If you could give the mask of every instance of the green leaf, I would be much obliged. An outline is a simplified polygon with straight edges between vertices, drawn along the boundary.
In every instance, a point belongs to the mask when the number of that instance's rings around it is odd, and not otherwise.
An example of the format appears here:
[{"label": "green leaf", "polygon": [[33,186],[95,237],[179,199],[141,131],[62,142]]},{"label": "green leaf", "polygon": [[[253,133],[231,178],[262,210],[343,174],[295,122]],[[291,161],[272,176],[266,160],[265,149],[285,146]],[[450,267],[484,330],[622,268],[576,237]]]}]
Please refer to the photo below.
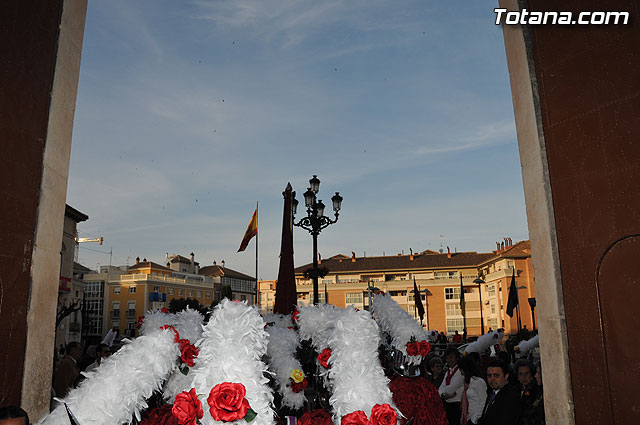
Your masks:
[{"label": "green leaf", "polygon": [[180,369],[181,373],[185,375],[187,375],[189,370],[189,367],[185,365],[186,366],[180,367]]},{"label": "green leaf", "polygon": [[257,414],[253,409],[249,408],[248,407],[246,416],[244,417],[245,421],[249,423],[250,422],[254,420],[257,415]]}]

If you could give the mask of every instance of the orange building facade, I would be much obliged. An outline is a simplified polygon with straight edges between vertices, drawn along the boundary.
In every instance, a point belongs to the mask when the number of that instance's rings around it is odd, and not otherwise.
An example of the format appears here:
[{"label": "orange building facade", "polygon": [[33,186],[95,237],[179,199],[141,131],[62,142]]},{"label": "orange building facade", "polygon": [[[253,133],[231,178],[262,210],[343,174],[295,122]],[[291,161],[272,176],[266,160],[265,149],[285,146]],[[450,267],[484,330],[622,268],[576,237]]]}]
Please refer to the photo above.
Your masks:
[{"label": "orange building facade", "polygon": [[[496,251],[484,253],[471,252],[443,253],[428,251],[415,254],[378,257],[362,257],[339,255],[319,261],[318,267],[326,271],[326,275],[319,279],[319,303],[327,302],[340,307],[352,306],[362,309],[369,309],[369,285],[390,294],[399,305],[419,321],[414,300],[414,279],[420,291],[425,312],[422,324],[427,329],[435,329],[451,335],[456,331],[462,333],[466,323],[469,336],[478,335],[491,329],[504,328],[507,334],[518,332],[517,309],[513,313],[513,318],[507,315],[508,297],[511,278],[514,271],[519,303],[521,324],[530,330],[534,328],[535,310],[529,305],[528,298],[535,299],[535,286],[529,240],[513,244],[507,237]],[[311,268],[311,263],[295,269],[299,305],[307,305],[313,298],[312,281],[305,276],[305,271]],[[465,315],[462,310],[460,301],[461,281],[465,302]],[[476,283],[478,278],[484,283]]]}]

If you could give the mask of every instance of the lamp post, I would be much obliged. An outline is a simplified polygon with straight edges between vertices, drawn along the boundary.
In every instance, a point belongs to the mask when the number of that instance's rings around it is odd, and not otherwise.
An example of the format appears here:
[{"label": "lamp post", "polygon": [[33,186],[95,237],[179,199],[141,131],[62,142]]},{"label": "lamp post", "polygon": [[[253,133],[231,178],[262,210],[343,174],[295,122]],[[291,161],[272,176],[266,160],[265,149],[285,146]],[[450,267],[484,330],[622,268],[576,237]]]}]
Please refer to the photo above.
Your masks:
[{"label": "lamp post", "polygon": [[479,276],[479,277],[472,282],[478,284],[479,292],[480,311],[481,319],[481,335],[484,335],[484,330],[483,311],[482,296],[482,292],[481,285],[486,282]]},{"label": "lamp post", "polygon": [[313,287],[313,304],[317,305],[319,300],[318,291],[318,271],[317,248],[317,238],[322,229],[337,222],[341,205],[343,199],[337,191],[331,199],[334,212],[334,219],[324,216],[325,205],[322,201],[317,199],[320,181],[315,174],[309,181],[309,187],[303,196],[304,197],[307,216],[303,217],[296,223],[295,218],[298,202],[295,198],[295,191],[292,206],[292,225],[306,229],[312,235],[313,243],[313,269],[312,273]]},{"label": "lamp post", "polygon": [[531,309],[532,321],[532,329],[535,334],[536,327],[535,320],[535,316],[536,298],[534,297],[530,298],[528,298],[528,301]]}]

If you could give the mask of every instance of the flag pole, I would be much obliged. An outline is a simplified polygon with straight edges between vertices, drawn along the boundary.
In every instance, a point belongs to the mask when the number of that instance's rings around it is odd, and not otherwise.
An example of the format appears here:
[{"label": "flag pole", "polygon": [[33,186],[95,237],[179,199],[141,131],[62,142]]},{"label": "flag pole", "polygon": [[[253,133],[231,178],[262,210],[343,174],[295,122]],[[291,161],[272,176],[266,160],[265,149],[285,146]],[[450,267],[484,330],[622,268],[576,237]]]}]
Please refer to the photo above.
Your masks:
[{"label": "flag pole", "polygon": [[[259,303],[258,296],[258,239],[259,235],[258,220],[259,216],[258,211],[258,201],[256,201],[256,230],[257,228],[256,235],[256,273],[255,271],[256,276],[255,297],[255,303],[256,307]],[[260,306],[257,307],[260,309]]]}]

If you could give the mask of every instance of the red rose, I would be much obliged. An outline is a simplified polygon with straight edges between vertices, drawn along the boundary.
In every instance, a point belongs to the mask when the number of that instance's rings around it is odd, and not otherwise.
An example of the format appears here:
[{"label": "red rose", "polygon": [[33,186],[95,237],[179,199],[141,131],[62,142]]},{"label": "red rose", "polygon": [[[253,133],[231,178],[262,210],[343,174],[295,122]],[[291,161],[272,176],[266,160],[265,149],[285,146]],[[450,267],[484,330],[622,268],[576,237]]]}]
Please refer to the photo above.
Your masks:
[{"label": "red rose", "polygon": [[299,314],[298,310],[295,310],[292,314],[291,319],[293,323],[297,323],[298,317],[299,319]]},{"label": "red rose", "polygon": [[139,316],[138,320],[137,321],[137,327],[140,328],[142,327],[144,320],[145,316],[143,315],[144,316]]},{"label": "red rose", "polygon": [[225,382],[215,386],[210,392],[207,401],[210,407],[210,413],[214,420],[228,422],[235,421],[244,418],[247,414],[247,410],[251,408],[248,402],[245,398],[246,390],[243,384],[239,383],[233,383]]},{"label": "red rose", "polygon": [[395,425],[397,422],[397,414],[395,410],[388,404],[378,404],[373,407],[371,414],[371,423],[374,425]]},{"label": "red rose", "polygon": [[180,425],[195,425],[197,419],[201,419],[203,416],[202,402],[197,397],[194,387],[188,392],[183,392],[177,395],[172,408],[172,414]]},{"label": "red rose", "polygon": [[180,339],[179,334],[176,329],[172,326],[168,325],[165,325],[160,328],[164,330],[169,329],[173,330],[174,334],[174,342],[178,343]]},{"label": "red rose", "polygon": [[419,342],[419,348],[420,354],[421,356],[426,357],[429,353],[431,350],[431,345],[425,340]]},{"label": "red rose", "polygon": [[407,355],[411,356],[415,356],[419,354],[419,347],[417,342],[408,342],[406,345],[406,351]]},{"label": "red rose", "polygon": [[180,356],[182,362],[186,364],[190,367],[194,367],[194,363],[193,359],[198,356],[199,352],[198,348],[191,344],[189,340],[185,339],[179,339],[181,355]]},{"label": "red rose", "polygon": [[321,365],[326,369],[332,368],[330,367],[332,366],[328,364],[328,360],[330,359],[332,352],[330,348],[325,348],[318,356],[318,360],[320,364]]},{"label": "red rose", "polygon": [[316,409],[314,410],[308,411],[303,414],[298,421],[298,425],[334,425],[330,414],[326,410],[322,409]]},{"label": "red rose", "polygon": [[148,409],[144,414],[139,424],[142,425],[179,425],[176,419],[172,414],[172,405],[168,404],[163,405],[152,409]]},{"label": "red rose", "polygon": [[341,421],[341,425],[369,425],[370,423],[366,415],[363,411],[359,410],[348,414],[342,417]]},{"label": "red rose", "polygon": [[298,393],[302,391],[308,386],[308,382],[306,378],[304,378],[302,382],[298,383],[292,382],[290,386],[291,390],[295,393]]},{"label": "red rose", "polygon": [[161,312],[164,313],[169,313],[169,311],[166,307],[162,307],[164,308],[161,308]]}]

